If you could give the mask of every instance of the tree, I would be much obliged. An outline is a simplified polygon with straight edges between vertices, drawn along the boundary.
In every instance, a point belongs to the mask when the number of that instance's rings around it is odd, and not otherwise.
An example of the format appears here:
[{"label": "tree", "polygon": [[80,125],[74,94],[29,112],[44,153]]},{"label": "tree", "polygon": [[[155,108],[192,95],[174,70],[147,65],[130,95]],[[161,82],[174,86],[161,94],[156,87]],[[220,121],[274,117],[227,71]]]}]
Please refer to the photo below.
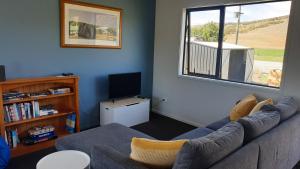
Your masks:
[{"label": "tree", "polygon": [[192,37],[196,37],[197,41],[198,40],[209,42],[216,42],[218,41],[219,29],[219,25],[217,23],[211,22],[206,24],[202,26],[200,26],[192,27],[192,32],[191,30],[192,36]]}]

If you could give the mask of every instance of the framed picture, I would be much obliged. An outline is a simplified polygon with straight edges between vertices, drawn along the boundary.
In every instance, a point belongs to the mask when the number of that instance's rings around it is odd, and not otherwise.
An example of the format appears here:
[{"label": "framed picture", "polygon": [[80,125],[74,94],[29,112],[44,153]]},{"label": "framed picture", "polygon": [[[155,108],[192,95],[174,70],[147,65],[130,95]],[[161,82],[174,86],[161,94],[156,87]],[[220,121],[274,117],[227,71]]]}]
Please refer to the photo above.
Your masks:
[{"label": "framed picture", "polygon": [[92,4],[69,0],[61,0],[61,47],[68,48],[109,48],[120,49],[122,46],[122,9],[113,8],[109,7]]}]

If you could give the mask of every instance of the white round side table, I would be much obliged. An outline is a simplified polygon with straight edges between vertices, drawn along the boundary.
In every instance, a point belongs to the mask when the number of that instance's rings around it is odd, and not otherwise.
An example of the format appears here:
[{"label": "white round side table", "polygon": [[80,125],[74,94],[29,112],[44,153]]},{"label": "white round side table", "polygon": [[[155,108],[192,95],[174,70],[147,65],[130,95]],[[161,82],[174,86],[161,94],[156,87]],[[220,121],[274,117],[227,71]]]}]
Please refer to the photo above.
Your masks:
[{"label": "white round side table", "polygon": [[40,160],[39,161],[36,166],[36,169],[90,169],[90,158],[86,153],[78,151],[72,150],[67,150],[65,151],[61,151],[50,154],[44,157]]}]

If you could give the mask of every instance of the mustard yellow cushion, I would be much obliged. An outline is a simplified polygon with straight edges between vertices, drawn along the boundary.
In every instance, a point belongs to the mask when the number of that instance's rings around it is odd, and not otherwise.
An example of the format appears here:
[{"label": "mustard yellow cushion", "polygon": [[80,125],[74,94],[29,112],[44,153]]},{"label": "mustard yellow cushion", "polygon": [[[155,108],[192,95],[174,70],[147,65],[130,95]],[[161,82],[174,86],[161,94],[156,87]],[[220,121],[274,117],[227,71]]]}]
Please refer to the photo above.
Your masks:
[{"label": "mustard yellow cushion", "polygon": [[145,164],[152,167],[159,168],[167,168],[172,166],[176,159],[176,155],[180,150],[183,145],[187,140],[165,141],[152,140],[143,138],[133,138],[131,144],[131,151],[130,158],[134,160]]},{"label": "mustard yellow cushion", "polygon": [[256,97],[253,95],[248,95],[248,96],[242,99],[239,103],[234,106],[230,113],[230,120],[232,121],[236,121],[241,118],[248,115],[255,106],[257,103]]},{"label": "mustard yellow cushion", "polygon": [[273,104],[273,101],[270,97],[269,99],[259,102],[252,110],[249,114],[250,115],[252,115],[259,111],[260,111],[261,108],[265,105]]}]

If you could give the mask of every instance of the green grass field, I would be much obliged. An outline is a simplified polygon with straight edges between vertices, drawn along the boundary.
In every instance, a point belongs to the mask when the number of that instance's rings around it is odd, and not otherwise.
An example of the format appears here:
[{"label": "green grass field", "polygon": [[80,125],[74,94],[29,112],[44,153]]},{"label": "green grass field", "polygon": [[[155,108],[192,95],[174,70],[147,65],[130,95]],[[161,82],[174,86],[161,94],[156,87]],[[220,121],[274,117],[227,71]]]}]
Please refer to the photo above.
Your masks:
[{"label": "green grass field", "polygon": [[255,60],[262,61],[279,62],[283,62],[284,50],[276,49],[255,49]]}]

